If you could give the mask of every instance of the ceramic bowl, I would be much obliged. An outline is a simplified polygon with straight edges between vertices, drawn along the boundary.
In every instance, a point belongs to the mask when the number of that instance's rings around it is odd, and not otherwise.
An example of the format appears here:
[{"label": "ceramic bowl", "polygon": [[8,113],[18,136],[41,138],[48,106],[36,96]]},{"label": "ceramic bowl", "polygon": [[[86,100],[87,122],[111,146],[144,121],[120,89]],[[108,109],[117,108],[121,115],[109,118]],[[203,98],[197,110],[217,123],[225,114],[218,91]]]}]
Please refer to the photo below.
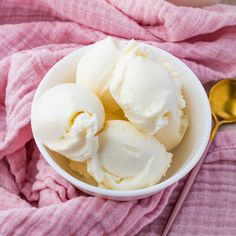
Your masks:
[{"label": "ceramic bowl", "polygon": [[[175,183],[188,174],[197,163],[201,157],[208,142],[211,129],[211,114],[208,99],[204,89],[196,75],[182,62],[180,60],[169,53],[161,49],[145,44],[142,45],[151,49],[152,49],[156,56],[162,60],[169,62],[180,75],[180,79],[183,85],[183,94],[186,101],[186,112],[189,118],[189,126],[185,135],[181,143],[173,151],[173,161],[171,166],[168,170],[167,174],[159,183],[152,186],[137,190],[109,190],[88,184],[69,168],[69,160],[56,153],[51,151],[46,147],[34,136],[37,145],[42,155],[55,171],[74,185],[86,193],[104,198],[122,201],[138,199],[153,195]],[[70,82],[75,82],[75,79],[77,64],[81,57],[91,45],[79,49],[68,55],[54,65],[44,77],[39,85],[35,94],[32,106],[32,110],[34,109],[34,105],[37,100],[44,91],[58,84]],[[122,43],[124,46],[127,42],[123,41]]]}]

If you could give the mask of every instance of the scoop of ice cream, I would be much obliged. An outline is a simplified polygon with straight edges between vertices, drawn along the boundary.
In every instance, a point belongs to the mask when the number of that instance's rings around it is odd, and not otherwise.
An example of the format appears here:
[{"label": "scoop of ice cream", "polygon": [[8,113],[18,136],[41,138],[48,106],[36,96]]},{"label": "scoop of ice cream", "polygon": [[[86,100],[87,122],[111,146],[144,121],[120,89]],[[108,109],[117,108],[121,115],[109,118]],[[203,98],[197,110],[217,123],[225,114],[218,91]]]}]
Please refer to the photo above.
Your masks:
[{"label": "scoop of ice cream", "polygon": [[106,122],[104,130],[99,133],[99,147],[97,153],[88,162],[88,171],[96,180],[100,185],[110,189],[118,189],[122,190],[131,189],[136,189],[150,186],[159,182],[162,177],[166,172],[171,162],[172,154],[166,152],[165,147],[154,137],[146,134],[138,130],[127,121],[115,120]]},{"label": "scoop of ice cream", "polygon": [[98,146],[98,140],[95,135],[103,128],[104,120],[104,109],[98,97],[91,91],[77,84],[69,83],[67,84],[60,84],[48,90],[39,97],[32,112],[32,127],[34,135],[44,144],[50,149],[59,153],[73,160],[82,161],[86,160],[96,153]]},{"label": "scoop of ice cream", "polygon": [[104,106],[106,113],[113,113],[121,110],[111,95],[109,90],[109,86],[113,71],[114,68],[120,56],[120,51],[115,42],[111,37],[107,37],[107,38],[98,42],[91,46],[81,58],[78,63],[76,75],[76,82],[92,90],[98,95],[102,102]]},{"label": "scoop of ice cream", "polygon": [[[182,110],[185,106],[185,102],[181,94],[181,90],[166,68],[151,57],[148,52],[140,48],[137,44],[133,48],[129,46],[128,50],[124,51],[123,55],[116,67],[114,73],[110,86],[111,94],[124,111],[125,115],[132,124],[144,132],[151,135],[156,135],[159,131],[165,127],[165,131],[156,136],[161,139],[160,140],[167,148],[169,150],[178,144],[182,138],[186,128],[186,120],[183,116]],[[170,135],[165,137],[165,132],[170,132]],[[168,140],[170,136],[172,140]]]},{"label": "scoop of ice cream", "polygon": [[167,150],[171,150],[177,146],[181,141],[182,140],[186,130],[188,126],[188,121],[187,117],[183,112],[183,111],[179,109],[177,113],[173,113],[173,114],[170,119],[168,125],[160,129],[155,135],[158,140],[163,144],[164,144]]},{"label": "scoop of ice cream", "polygon": [[[182,95],[180,95],[179,100],[178,106],[176,110],[171,117],[168,123],[168,125],[160,129],[155,136],[156,136],[161,143],[165,144],[165,147],[169,150],[170,150],[177,146],[181,141],[189,124],[187,116],[184,112],[183,109],[185,106],[185,102],[183,99]],[[178,72],[175,71],[172,65],[168,62],[165,62],[161,64],[167,69],[169,73],[176,83],[178,88],[179,93],[181,94],[182,84],[181,84]]]}]

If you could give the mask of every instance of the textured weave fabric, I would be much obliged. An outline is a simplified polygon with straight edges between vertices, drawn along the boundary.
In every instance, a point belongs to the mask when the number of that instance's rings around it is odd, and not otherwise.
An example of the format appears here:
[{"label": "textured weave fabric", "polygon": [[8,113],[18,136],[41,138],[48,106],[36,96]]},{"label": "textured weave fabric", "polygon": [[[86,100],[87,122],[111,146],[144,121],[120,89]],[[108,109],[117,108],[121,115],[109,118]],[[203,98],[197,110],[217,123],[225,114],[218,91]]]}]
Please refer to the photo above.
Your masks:
[{"label": "textured weave fabric", "polygon": [[[38,84],[50,67],[67,54],[80,47],[94,42],[110,35],[121,38],[141,40],[166,50],[183,60],[196,74],[203,83],[216,80],[220,78],[236,76],[236,7],[219,5],[202,9],[178,7],[164,1],[150,0],[115,0],[111,1],[97,0],[43,0],[39,1],[27,0],[0,0],[0,235],[133,235],[137,233],[141,235],[158,235],[175,200],[183,181],[178,185],[167,204],[169,198],[175,186],[146,199],[130,202],[115,202],[92,197],[82,193],[54,172],[41,157],[32,138],[30,123],[31,102]],[[172,230],[170,235],[236,235],[236,171],[236,136],[233,131],[224,131],[219,134],[209,153],[205,163]]]},{"label": "textured weave fabric", "polygon": [[[215,142],[209,151],[207,158],[201,169],[199,174],[185,202],[181,211],[177,217],[169,235],[172,236],[187,235],[225,235],[232,236],[236,235],[236,170],[236,139],[235,130],[227,130],[221,131],[217,136]],[[168,204],[161,215],[157,219],[147,226],[140,232],[139,236],[149,235],[152,236],[156,235],[161,232],[171,210],[174,206],[177,196],[183,185],[184,181],[181,181],[176,188],[170,198]]]}]

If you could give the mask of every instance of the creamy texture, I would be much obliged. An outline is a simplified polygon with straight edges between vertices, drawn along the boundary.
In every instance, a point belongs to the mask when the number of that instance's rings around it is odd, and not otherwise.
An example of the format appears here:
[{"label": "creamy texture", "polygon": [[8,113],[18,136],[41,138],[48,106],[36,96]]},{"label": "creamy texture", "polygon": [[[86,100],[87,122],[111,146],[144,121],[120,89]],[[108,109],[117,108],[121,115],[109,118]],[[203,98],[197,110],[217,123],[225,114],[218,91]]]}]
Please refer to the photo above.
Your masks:
[{"label": "creamy texture", "polygon": [[113,120],[107,122],[103,131],[98,134],[99,140],[99,147],[96,154],[88,162],[88,171],[96,180],[103,187],[111,189],[119,189],[123,190],[132,189],[137,189],[153,185],[160,181],[170,165],[172,154],[166,152],[165,147],[159,143],[159,142],[155,137],[145,134],[134,127],[127,121]]},{"label": "creamy texture", "polygon": [[61,154],[70,159],[69,166],[74,176],[89,184],[109,189],[126,190],[144,188],[158,183],[165,174],[171,163],[172,155],[168,151],[176,147],[181,141],[188,125],[188,119],[184,113],[185,103],[182,94],[182,86],[178,73],[164,57],[156,55],[151,48],[132,40],[128,45],[108,37],[96,43],[88,48],[79,60],[76,73],[76,83],[58,85],[48,90],[38,99],[32,112],[32,126],[35,137],[49,148]]},{"label": "creamy texture", "polygon": [[[110,90],[113,97],[123,110],[128,120],[137,128],[150,135],[156,135],[160,142],[164,144],[169,151],[180,142],[187,127],[187,121],[183,114],[182,110],[185,106],[185,102],[182,96],[180,87],[171,76],[168,70],[154,59],[152,54],[144,48],[140,48],[139,44],[133,42],[124,49],[121,58],[114,71],[110,86]],[[164,135],[168,132],[167,136]]]},{"label": "creamy texture", "polygon": [[180,94],[179,101],[177,105],[176,112],[174,112],[168,123],[168,125],[160,129],[155,136],[157,137],[160,142],[164,144],[168,151],[176,147],[181,141],[182,140],[187,128],[189,124],[189,122],[187,116],[184,112],[183,108],[185,108],[185,102],[182,96],[182,85],[180,81],[179,74],[176,72],[171,64],[167,62],[163,62],[165,63],[161,63],[168,71],[171,76],[176,83],[178,88],[179,94]]},{"label": "creamy texture", "polygon": [[179,112],[173,114],[169,121],[168,125],[160,129],[155,135],[158,140],[163,144],[164,144],[167,150],[171,150],[177,146],[181,141],[182,140],[186,130],[188,126],[188,120],[186,116],[179,108],[178,111]]},{"label": "creamy texture", "polygon": [[106,113],[108,113],[108,117],[114,116],[113,113],[123,113],[113,98],[110,93],[109,88],[110,81],[112,77],[113,70],[120,56],[120,51],[115,42],[111,37],[107,37],[107,38],[96,43],[82,56],[78,63],[76,75],[76,82],[92,90],[98,95],[102,102],[104,106]]},{"label": "creamy texture", "polygon": [[88,173],[87,168],[87,161],[81,162],[70,160],[69,165],[70,169],[78,174],[80,179],[81,179],[87,183],[92,185],[97,186],[98,184],[94,178]]},{"label": "creamy texture", "polygon": [[73,160],[82,161],[86,160],[96,153],[98,146],[98,140],[95,134],[103,128],[105,115],[103,106],[98,97],[91,91],[77,84],[69,83],[67,84],[60,84],[48,90],[39,97],[32,112],[32,127],[34,135],[44,144],[50,149],[59,153]]}]

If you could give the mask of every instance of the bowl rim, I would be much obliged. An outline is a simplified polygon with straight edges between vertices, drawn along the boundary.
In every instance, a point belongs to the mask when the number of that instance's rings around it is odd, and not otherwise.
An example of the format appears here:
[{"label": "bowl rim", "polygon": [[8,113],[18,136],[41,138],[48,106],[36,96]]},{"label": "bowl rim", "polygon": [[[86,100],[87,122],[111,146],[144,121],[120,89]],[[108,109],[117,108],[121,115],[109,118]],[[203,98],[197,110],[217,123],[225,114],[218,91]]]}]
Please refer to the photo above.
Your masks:
[{"label": "bowl rim", "polygon": [[[164,181],[151,186],[140,189],[128,190],[116,190],[106,189],[91,185],[80,180],[76,178],[68,173],[53,160],[47,152],[45,146],[33,135],[37,146],[42,155],[53,169],[60,175],[80,189],[93,194],[111,197],[121,198],[128,197],[132,198],[151,195],[165,189],[178,181],[190,172],[200,159],[205,150],[209,140],[211,129],[212,124],[211,111],[209,101],[206,93],[200,81],[190,68],[179,59],[173,55],[166,51],[162,49],[143,42],[138,42],[143,45],[150,47],[152,50],[157,51],[163,55],[172,58],[177,66],[182,67],[185,71],[189,73],[194,80],[196,87],[202,95],[202,98],[205,104],[201,104],[205,109],[205,114],[208,118],[206,121],[206,129],[204,134],[202,138],[201,145],[199,145],[198,150],[192,157],[192,158],[186,165],[183,169]],[[32,104],[32,108],[33,108],[45,81],[49,79],[49,75],[59,66],[72,58],[79,53],[82,53],[94,44],[82,47],[76,50],[64,57],[51,67],[40,82],[36,90],[33,100]],[[121,40],[121,43],[128,43],[130,40]]]}]

